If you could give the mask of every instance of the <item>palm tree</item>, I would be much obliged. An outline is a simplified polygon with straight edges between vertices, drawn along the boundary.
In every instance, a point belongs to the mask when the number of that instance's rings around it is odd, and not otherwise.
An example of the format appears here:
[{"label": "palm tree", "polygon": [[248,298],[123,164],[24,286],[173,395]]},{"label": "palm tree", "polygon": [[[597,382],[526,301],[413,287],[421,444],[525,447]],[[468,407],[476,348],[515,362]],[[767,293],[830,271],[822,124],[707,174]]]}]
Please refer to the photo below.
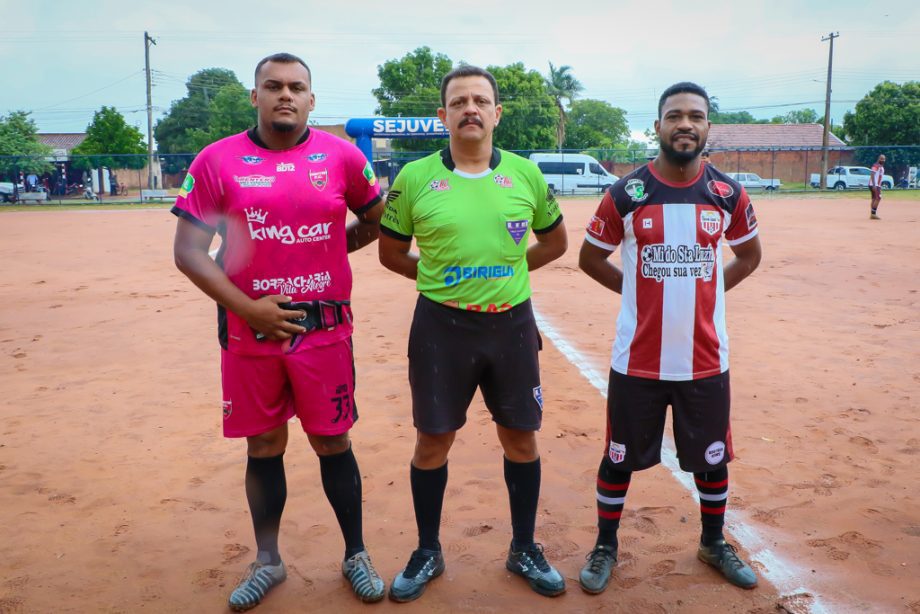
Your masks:
[{"label": "palm tree", "polygon": [[549,93],[554,99],[560,115],[556,131],[557,148],[561,151],[565,138],[565,127],[566,115],[562,101],[567,100],[570,105],[575,97],[584,89],[581,83],[572,75],[570,66],[566,65],[556,67],[549,61],[549,73],[543,78]]}]

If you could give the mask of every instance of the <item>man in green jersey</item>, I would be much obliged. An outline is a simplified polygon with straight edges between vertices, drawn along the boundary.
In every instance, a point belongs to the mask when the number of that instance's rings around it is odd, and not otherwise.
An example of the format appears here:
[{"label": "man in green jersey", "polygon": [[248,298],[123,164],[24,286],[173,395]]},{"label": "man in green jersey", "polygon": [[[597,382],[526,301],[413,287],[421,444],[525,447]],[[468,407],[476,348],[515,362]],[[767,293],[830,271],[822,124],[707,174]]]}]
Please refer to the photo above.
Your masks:
[{"label": "man in green jersey", "polygon": [[[482,393],[504,450],[504,472],[510,500],[513,535],[506,568],[525,578],[536,592],[553,597],[565,591],[565,580],[545,559],[541,546],[533,541],[540,482],[540,461],[535,435],[541,424],[543,399],[539,376],[538,353],[541,342],[532,313],[528,272],[561,257],[568,244],[560,210],[538,168],[528,160],[492,147],[492,134],[502,114],[495,77],[479,67],[461,66],[442,78],[439,117],[450,132],[450,147],[407,165],[392,184],[381,226],[380,258],[382,265],[417,282],[418,298],[409,338],[409,375],[417,440],[409,474],[420,540],[405,569],[393,581],[389,595],[395,601],[410,601],[421,596],[428,581],[444,572],[444,562],[439,541],[440,514],[447,480],[447,456],[456,434],[466,421],[466,413],[477,387]],[[413,236],[419,253],[409,252]],[[528,247],[531,230],[537,241]]]}]

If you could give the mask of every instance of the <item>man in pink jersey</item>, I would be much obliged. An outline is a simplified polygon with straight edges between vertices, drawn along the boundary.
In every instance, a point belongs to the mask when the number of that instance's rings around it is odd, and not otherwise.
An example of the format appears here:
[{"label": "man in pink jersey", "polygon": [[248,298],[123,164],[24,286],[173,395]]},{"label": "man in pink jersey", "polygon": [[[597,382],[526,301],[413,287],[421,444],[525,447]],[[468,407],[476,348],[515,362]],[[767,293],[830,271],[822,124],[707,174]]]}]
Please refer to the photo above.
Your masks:
[{"label": "man in pink jersey", "polygon": [[[602,285],[622,296],[609,375],[606,446],[597,477],[598,538],[579,577],[584,591],[598,594],[606,588],[618,556],[617,531],[632,473],[659,464],[667,407],[672,407],[674,436],[681,469],[693,473],[699,494],[702,528],[698,557],[719,570],[731,583],[748,589],[757,585],[756,575],[724,538],[722,530],[728,494],[727,464],[733,456],[729,417],[730,399],[724,292],[738,284],[759,265],[761,251],[754,209],[744,189],[710,164],[700,163],[709,130],[709,99],[703,87],[685,81],[669,87],[661,96],[655,128],[661,145],[657,159],[622,178],[607,191],[589,224],[580,255],[580,268]],[[736,257],[723,265],[722,240],[728,244]],[[621,246],[622,270],[607,260]]]},{"label": "man in pink jersey", "polygon": [[871,196],[870,205],[870,219],[875,220],[882,219],[877,215],[877,211],[881,198],[882,183],[884,175],[884,164],[886,161],[886,156],[882,154],[878,156],[876,163],[872,166],[869,181],[869,188]]},{"label": "man in pink jersey", "polygon": [[[363,542],[361,478],[347,432],[357,419],[350,302],[352,277],[347,254],[374,241],[383,207],[376,178],[360,151],[349,142],[306,125],[315,104],[310,71],[304,61],[290,54],[274,54],[258,63],[250,101],[258,110],[257,127],[208,146],[194,159],[172,212],[179,217],[174,248],[176,266],[217,303],[223,394],[223,436],[247,438],[248,456],[245,485],[259,552],[228,601],[232,610],[243,611],[258,605],[268,590],[287,577],[278,549],[278,530],[287,492],[283,460],[288,438],[288,421],[296,415],[319,459],[323,487],[344,535],[345,553],[342,569],[360,600],[377,601],[384,597],[384,583],[373,567]],[[216,261],[207,254],[215,233],[222,237]],[[346,226],[347,210],[358,218]]]}]

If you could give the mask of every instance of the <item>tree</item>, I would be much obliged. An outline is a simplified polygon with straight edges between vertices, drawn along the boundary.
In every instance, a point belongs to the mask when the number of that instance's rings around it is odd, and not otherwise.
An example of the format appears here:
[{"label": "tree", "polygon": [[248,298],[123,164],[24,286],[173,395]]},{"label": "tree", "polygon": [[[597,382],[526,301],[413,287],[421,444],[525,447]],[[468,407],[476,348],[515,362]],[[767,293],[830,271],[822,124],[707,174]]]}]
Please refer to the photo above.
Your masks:
[{"label": "tree", "polygon": [[138,169],[144,167],[147,161],[144,155],[148,151],[143,135],[138,128],[128,125],[122,115],[113,107],[104,106],[95,113],[93,119],[87,128],[87,138],[72,150],[74,168],[86,170],[101,167]]},{"label": "tree", "polygon": [[523,64],[519,62],[504,67],[490,66],[486,68],[495,77],[499,90],[500,99],[503,109],[500,125],[494,133],[493,142],[496,147],[512,150],[531,150],[552,148],[558,117],[554,100],[546,90],[543,77],[536,70],[526,70]]},{"label": "tree", "polygon": [[[183,98],[172,102],[169,111],[157,123],[154,129],[159,154],[194,154],[200,151],[200,135],[195,130],[208,132],[211,113],[211,102],[225,85],[234,84],[243,87],[233,71],[222,68],[208,68],[197,72],[190,77],[186,83],[187,93]],[[170,173],[179,171],[190,163],[193,155],[167,157],[163,170]]]},{"label": "tree", "polygon": [[0,118],[0,174],[11,176],[20,172],[41,174],[53,170],[52,165],[44,159],[52,154],[51,148],[41,143],[37,136],[37,127],[27,111],[14,111]]},{"label": "tree", "polygon": [[549,61],[549,71],[545,78],[545,83],[547,90],[554,100],[559,114],[556,129],[556,139],[557,147],[560,151],[566,139],[566,114],[562,101],[567,100],[571,106],[578,93],[584,89],[582,85],[571,72],[571,67],[567,65],[556,67]]},{"label": "tree", "polygon": [[566,144],[568,148],[582,150],[590,148],[612,149],[626,147],[630,133],[626,119],[626,114],[624,110],[613,106],[604,101],[589,99],[585,99],[572,102],[568,116],[566,133]]},{"label": "tree", "polygon": [[767,120],[759,120],[755,118],[747,111],[737,111],[731,112],[715,111],[710,113],[709,120],[714,124],[755,124],[768,123]]},{"label": "tree", "polygon": [[[810,124],[819,123],[819,118],[817,113],[814,109],[806,108],[807,109],[792,110],[781,116],[774,116],[769,123],[778,124]],[[823,123],[823,119],[820,121]]]},{"label": "tree", "polygon": [[207,129],[194,128],[187,132],[188,139],[195,151],[199,151],[208,145],[222,138],[241,132],[254,125],[257,120],[257,111],[251,104],[249,92],[240,83],[231,83],[222,87],[210,102],[208,106],[208,124]]},{"label": "tree", "polygon": [[[901,85],[888,81],[879,84],[856,104],[854,111],[845,113],[843,127],[851,145],[869,147],[857,150],[856,156],[864,165],[874,163],[878,155],[884,153],[890,166],[920,164],[920,153],[916,146],[920,141],[920,81],[909,81]],[[911,148],[897,148],[890,145],[915,146]]]},{"label": "tree", "polygon": [[[371,90],[379,105],[375,112],[388,117],[433,117],[440,106],[440,79],[454,67],[449,57],[440,53],[434,53],[428,46],[423,46],[399,59],[389,60],[377,67],[380,87]],[[405,151],[430,151],[444,147],[444,139],[401,139],[393,141],[393,148]]]}]

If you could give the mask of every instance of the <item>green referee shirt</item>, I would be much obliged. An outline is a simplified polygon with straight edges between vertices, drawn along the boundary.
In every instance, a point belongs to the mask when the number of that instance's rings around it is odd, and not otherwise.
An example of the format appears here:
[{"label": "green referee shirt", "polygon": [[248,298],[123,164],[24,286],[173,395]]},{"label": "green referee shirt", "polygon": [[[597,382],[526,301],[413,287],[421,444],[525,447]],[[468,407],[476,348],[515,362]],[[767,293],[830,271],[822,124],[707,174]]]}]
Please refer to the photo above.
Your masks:
[{"label": "green referee shirt", "polygon": [[527,300],[531,295],[526,257],[530,230],[536,233],[549,232],[561,222],[563,216],[538,167],[528,160],[509,152],[494,149],[488,171],[474,175],[456,169],[448,148],[406,165],[397,176],[388,194],[385,212],[381,221],[381,232],[395,239],[409,241],[415,236],[420,256],[417,280],[417,290],[435,302],[457,301],[460,308],[475,311],[504,311]]}]

